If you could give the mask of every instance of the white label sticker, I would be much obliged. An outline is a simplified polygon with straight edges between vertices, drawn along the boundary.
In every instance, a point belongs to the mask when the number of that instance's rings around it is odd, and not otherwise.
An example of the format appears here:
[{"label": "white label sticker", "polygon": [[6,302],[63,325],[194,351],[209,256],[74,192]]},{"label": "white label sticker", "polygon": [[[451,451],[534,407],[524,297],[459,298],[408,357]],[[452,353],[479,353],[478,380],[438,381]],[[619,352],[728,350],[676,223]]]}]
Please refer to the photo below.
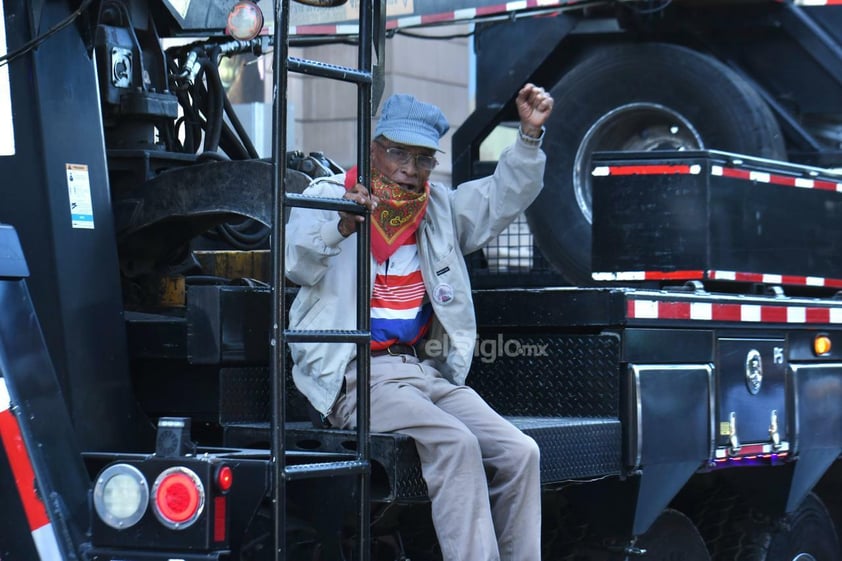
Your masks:
[{"label": "white label sticker", "polygon": [[94,229],[94,222],[89,179],[88,166],[80,164],[66,164],[66,170],[72,225],[73,228]]},{"label": "white label sticker", "polygon": [[[5,156],[14,155],[15,151],[10,85],[8,69],[8,64],[4,63],[0,66],[0,156]],[[3,0],[0,0],[0,57],[7,55],[7,47],[5,25],[5,16]]]}]

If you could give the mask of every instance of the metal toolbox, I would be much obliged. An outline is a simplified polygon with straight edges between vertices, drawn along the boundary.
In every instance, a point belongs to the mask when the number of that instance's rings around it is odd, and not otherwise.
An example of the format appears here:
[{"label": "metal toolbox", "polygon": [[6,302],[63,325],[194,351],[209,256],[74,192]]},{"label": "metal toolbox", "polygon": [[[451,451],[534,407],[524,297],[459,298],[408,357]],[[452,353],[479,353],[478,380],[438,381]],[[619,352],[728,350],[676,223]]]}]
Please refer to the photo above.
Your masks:
[{"label": "metal toolbox", "polygon": [[730,337],[719,337],[717,341],[716,374],[717,398],[715,443],[720,456],[723,449],[732,454],[740,451],[745,446],[750,444],[759,445],[757,453],[770,453],[788,450],[788,419],[786,387],[785,340],[781,337],[758,338]]},{"label": "metal toolbox", "polygon": [[593,201],[593,232],[592,259],[594,280],[685,280],[698,279],[772,283],[770,284],[842,287],[842,176],[824,170],[713,151],[690,152],[602,153],[595,158],[592,169]]}]

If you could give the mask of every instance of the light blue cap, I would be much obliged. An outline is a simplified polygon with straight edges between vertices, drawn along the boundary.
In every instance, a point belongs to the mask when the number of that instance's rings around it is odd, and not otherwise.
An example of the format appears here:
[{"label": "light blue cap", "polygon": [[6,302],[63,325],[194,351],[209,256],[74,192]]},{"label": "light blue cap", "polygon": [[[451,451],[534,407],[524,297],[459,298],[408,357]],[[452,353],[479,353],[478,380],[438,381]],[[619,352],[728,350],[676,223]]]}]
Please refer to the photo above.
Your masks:
[{"label": "light blue cap", "polygon": [[380,118],[374,132],[374,137],[383,136],[392,141],[399,144],[428,148],[440,151],[439,140],[450,128],[449,123],[440,109],[435,105],[423,102],[408,94],[395,94],[386,99],[382,107]]}]

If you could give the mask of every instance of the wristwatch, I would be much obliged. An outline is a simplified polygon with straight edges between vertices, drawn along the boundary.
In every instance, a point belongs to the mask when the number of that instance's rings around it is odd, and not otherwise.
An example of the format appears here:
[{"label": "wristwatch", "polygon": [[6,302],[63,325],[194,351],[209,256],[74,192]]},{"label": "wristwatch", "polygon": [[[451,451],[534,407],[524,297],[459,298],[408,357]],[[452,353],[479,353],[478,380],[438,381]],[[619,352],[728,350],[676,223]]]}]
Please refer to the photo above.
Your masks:
[{"label": "wristwatch", "polygon": [[541,131],[538,137],[533,137],[526,134],[520,126],[518,128],[518,135],[521,140],[525,143],[530,146],[540,146],[542,142],[543,138],[545,134],[545,127],[541,126]]}]

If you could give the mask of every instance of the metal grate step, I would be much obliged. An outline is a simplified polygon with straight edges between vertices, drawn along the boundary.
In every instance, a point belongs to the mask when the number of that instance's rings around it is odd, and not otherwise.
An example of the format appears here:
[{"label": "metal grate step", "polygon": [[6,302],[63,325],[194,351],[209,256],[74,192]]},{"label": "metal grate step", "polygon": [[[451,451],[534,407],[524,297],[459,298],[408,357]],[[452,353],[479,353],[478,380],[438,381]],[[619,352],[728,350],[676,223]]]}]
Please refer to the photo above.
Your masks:
[{"label": "metal grate step", "polygon": [[367,212],[366,207],[346,199],[323,197],[315,197],[303,195],[295,193],[285,193],[285,206],[304,208],[327,210],[336,210],[361,215]]},{"label": "metal grate step", "polygon": [[334,79],[341,81],[365,85],[372,83],[372,73],[355,68],[334,65],[318,61],[307,60],[294,57],[288,57],[287,62],[288,69],[295,72]]},{"label": "metal grate step", "polygon": [[358,343],[366,344],[370,342],[370,332],[359,330],[284,330],[283,335],[286,342],[308,343],[319,342]]},{"label": "metal grate step", "polygon": [[303,464],[286,466],[283,473],[284,477],[289,481],[322,477],[362,474],[370,472],[370,465],[368,461],[364,460],[350,460],[348,461],[343,461]]}]

